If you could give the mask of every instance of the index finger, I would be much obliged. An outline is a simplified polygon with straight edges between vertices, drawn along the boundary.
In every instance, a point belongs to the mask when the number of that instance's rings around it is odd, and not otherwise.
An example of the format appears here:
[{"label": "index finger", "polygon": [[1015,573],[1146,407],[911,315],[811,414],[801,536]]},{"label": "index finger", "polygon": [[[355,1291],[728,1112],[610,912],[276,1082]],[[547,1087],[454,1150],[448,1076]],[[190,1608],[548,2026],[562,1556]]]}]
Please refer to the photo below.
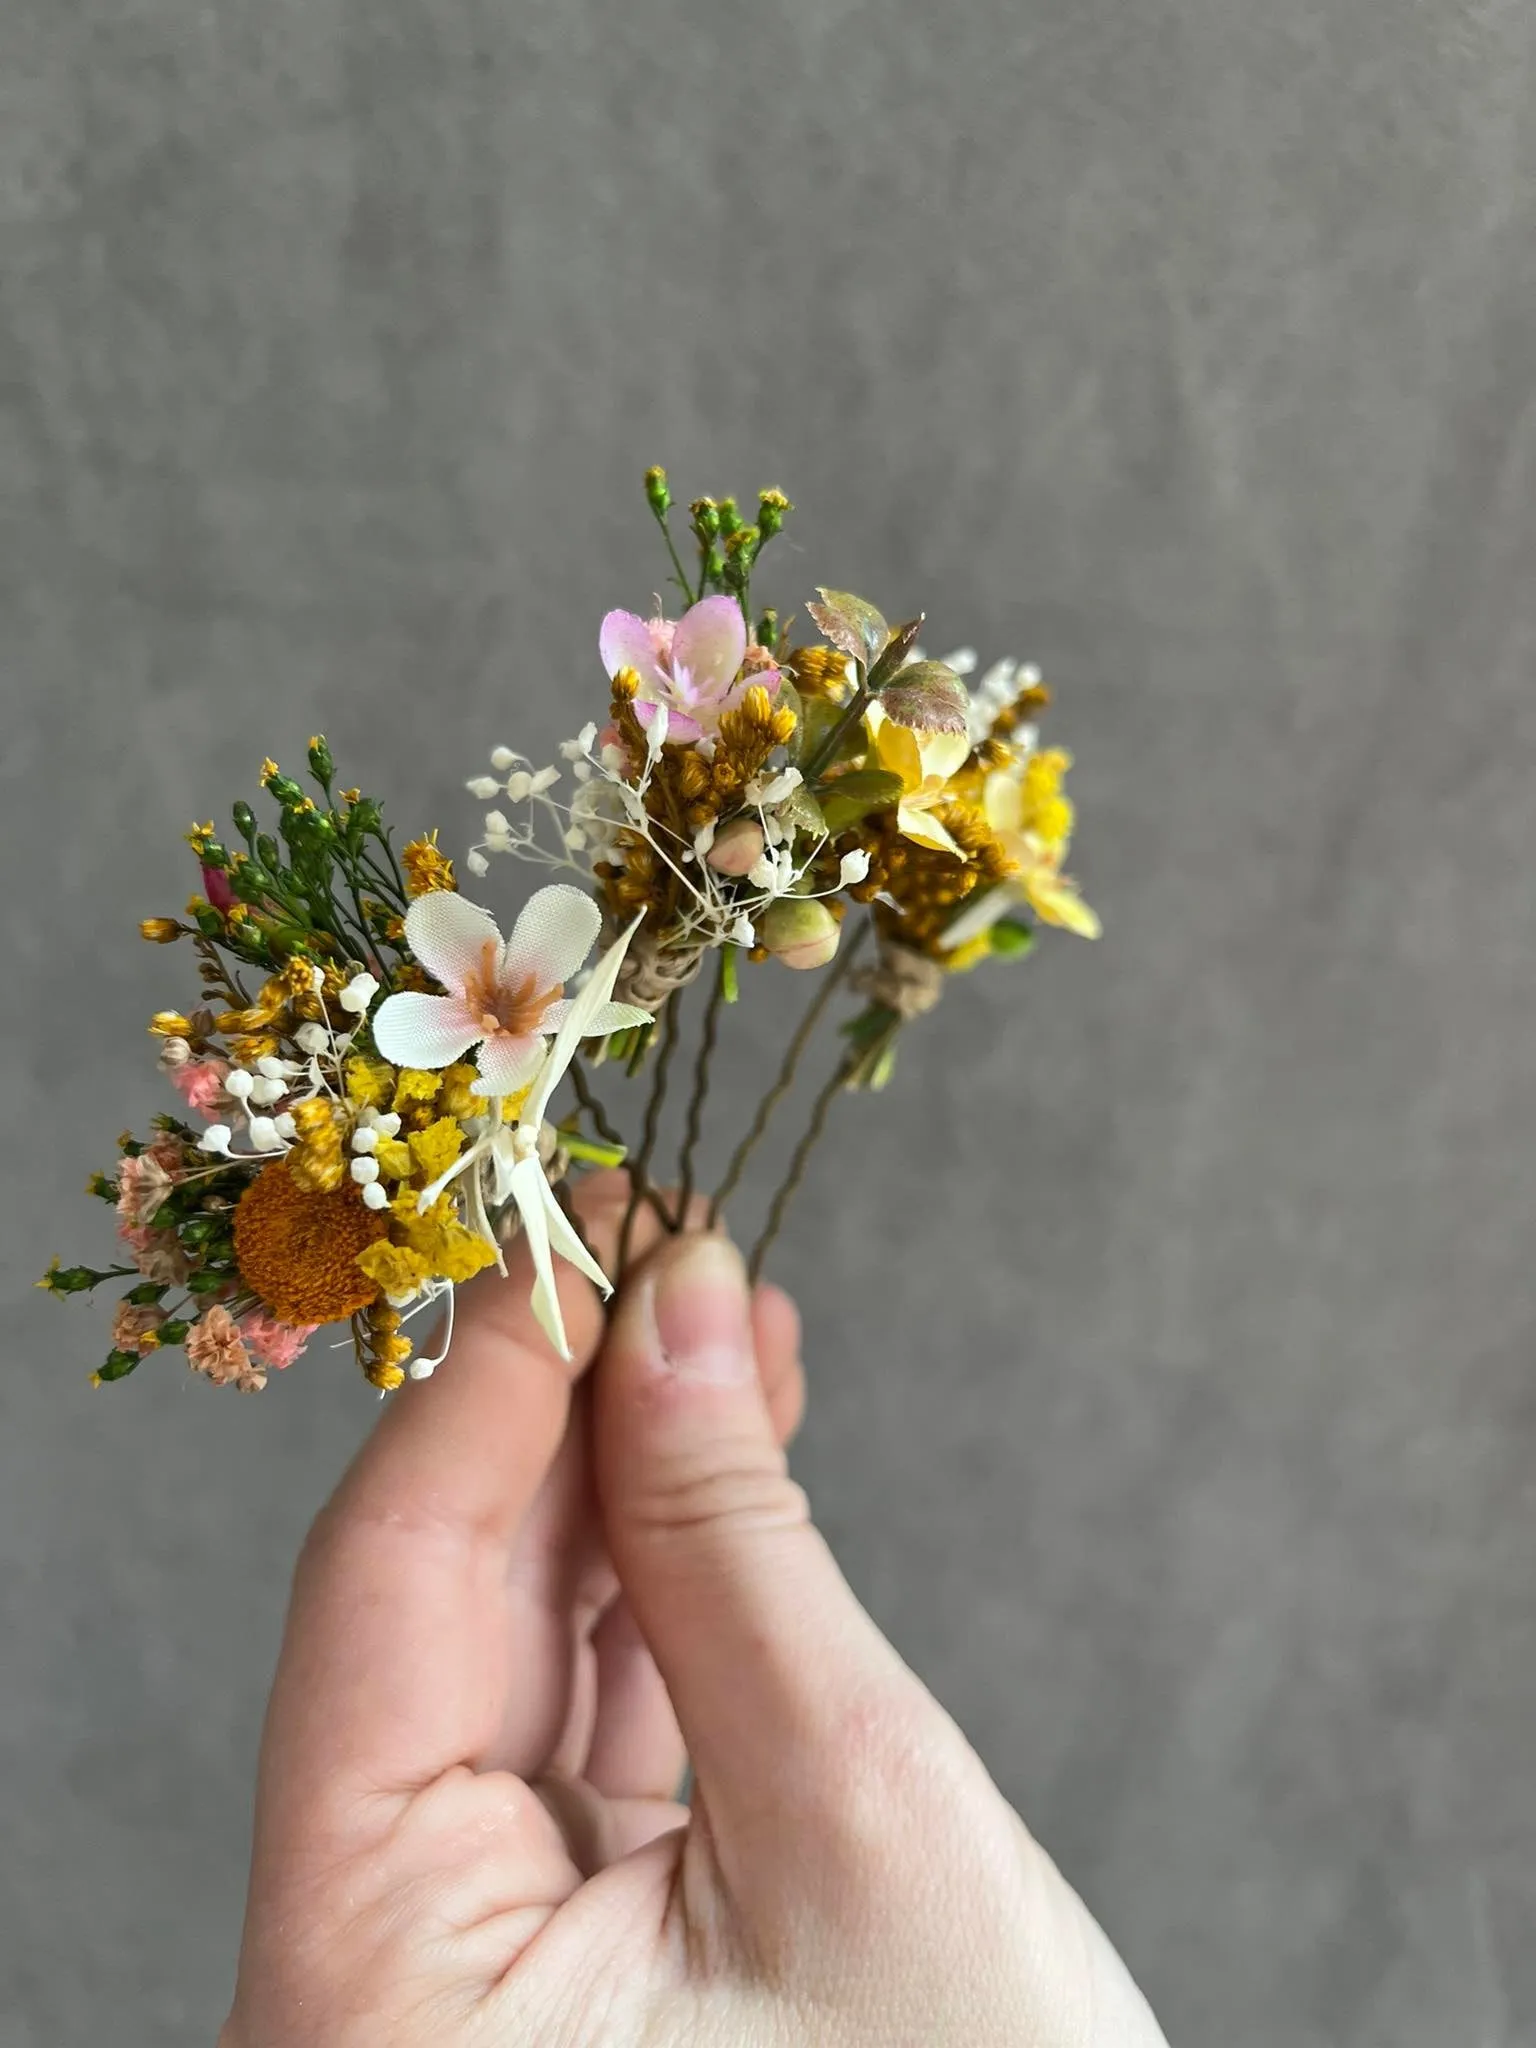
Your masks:
[{"label": "index finger", "polygon": [[[309,1829],[350,1816],[363,1801],[407,1797],[457,1763],[477,1763],[500,1730],[508,1677],[505,1638],[488,1620],[503,1602],[510,1547],[557,1456],[567,1425],[573,1382],[591,1361],[603,1332],[603,1313],[593,1289],[568,1267],[559,1269],[561,1304],[574,1358],[565,1364],[538,1328],[528,1303],[532,1272],[520,1244],[511,1247],[507,1280],[488,1273],[465,1287],[451,1354],[435,1377],[400,1389],[312,1530],[300,1559],[263,1744],[261,1807],[273,1825],[292,1813]],[[615,1239],[627,1197],[627,1181],[618,1174],[594,1176],[582,1190],[583,1221],[602,1252]]]}]

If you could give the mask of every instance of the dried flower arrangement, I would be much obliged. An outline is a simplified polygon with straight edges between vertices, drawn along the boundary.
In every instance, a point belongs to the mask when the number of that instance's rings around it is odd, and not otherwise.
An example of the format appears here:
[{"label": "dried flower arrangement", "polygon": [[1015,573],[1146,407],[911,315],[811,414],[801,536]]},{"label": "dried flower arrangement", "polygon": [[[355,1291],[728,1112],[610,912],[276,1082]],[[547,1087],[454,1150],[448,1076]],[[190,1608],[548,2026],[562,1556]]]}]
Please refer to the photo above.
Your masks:
[{"label": "dried flower arrangement", "polygon": [[[466,898],[433,830],[396,849],[378,800],[337,786],[330,746],[318,736],[307,749],[312,794],[268,760],[260,781],[278,810],[273,832],[237,802],[228,841],[206,823],[188,834],[203,879],[184,916],[145,919],[147,941],[191,943],[201,975],[199,1003],[152,1018],[161,1064],[181,1103],[89,1186],[115,1208],[125,1264],[53,1266],[40,1284],[61,1297],[127,1278],[97,1383],[124,1379],[151,1353],[180,1346],[196,1374],[250,1392],[295,1360],[322,1325],[347,1324],[363,1374],[382,1391],[433,1372],[451,1343],[453,1291],[523,1233],[532,1259],[534,1311],[556,1349],[567,1349],[553,1270],[558,1256],[610,1291],[571,1203],[572,1177],[593,1164],[629,1164],[632,1217],[645,1201],[675,1230],[695,1197],[696,1159],[723,1012],[747,991],[746,965],[772,961],[815,977],[810,1003],[709,1201],[711,1222],[734,1193],[834,996],[854,993],[854,1008],[751,1257],[758,1270],[839,1092],[883,1087],[903,1028],[935,1007],[954,973],[1028,953],[1040,922],[1094,938],[1099,923],[1062,869],[1073,829],[1065,752],[1038,744],[1037,721],[1050,699],[1035,670],[1004,659],[966,688],[975,656],[924,657],[918,618],[893,627],[864,599],[826,588],[806,607],[815,635],[797,643],[773,610],[754,612],[753,571],[793,507],[769,489],[749,521],[730,497],[690,505],[691,571],[677,548],[667,475],[653,468],[644,482],[682,600],[678,617],[610,611],[598,634],[608,705],[544,767],[503,746],[468,789],[491,807],[465,865],[478,885],[500,854],[550,868],[505,935],[491,912]],[[657,1186],[657,1143],[687,987],[709,975],[673,1194]],[[599,1101],[592,1074],[604,1065],[647,1083],[637,1142],[627,1140]],[[436,1306],[443,1325],[433,1351],[417,1351],[404,1323]]]}]

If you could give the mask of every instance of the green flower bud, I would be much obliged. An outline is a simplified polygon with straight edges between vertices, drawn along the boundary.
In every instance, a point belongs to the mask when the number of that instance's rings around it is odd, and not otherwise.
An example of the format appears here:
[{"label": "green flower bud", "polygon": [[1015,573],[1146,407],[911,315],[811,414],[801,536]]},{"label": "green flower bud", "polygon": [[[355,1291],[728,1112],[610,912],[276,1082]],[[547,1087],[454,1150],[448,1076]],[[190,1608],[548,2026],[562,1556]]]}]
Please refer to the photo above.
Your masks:
[{"label": "green flower bud", "polygon": [[760,494],[757,524],[765,540],[776,535],[782,530],[786,514],[794,509],[784,492],[776,489],[767,489]]},{"label": "green flower bud", "polygon": [[659,466],[652,466],[646,470],[644,482],[646,497],[652,511],[658,518],[664,517],[670,508],[671,500],[668,478],[665,469]]},{"label": "green flower bud", "polygon": [[773,902],[756,922],[757,942],[785,966],[800,970],[820,968],[837,954],[841,927],[825,903],[811,898],[783,897]]},{"label": "green flower bud", "polygon": [[780,621],[776,609],[770,608],[763,612],[757,623],[756,636],[759,644],[772,654],[777,649]]},{"label": "green flower bud", "polygon": [[742,524],[739,509],[733,497],[726,497],[719,501],[718,510],[719,532],[727,539],[739,530]]},{"label": "green flower bud", "polygon": [[222,1272],[204,1270],[191,1274],[185,1283],[187,1291],[196,1296],[203,1296],[217,1293],[225,1286],[228,1276]]},{"label": "green flower bud", "polygon": [[53,1295],[64,1296],[89,1292],[107,1276],[85,1266],[63,1267],[55,1260],[47,1272],[36,1284]]},{"label": "green flower bud", "polygon": [[1000,958],[1019,958],[1031,952],[1036,940],[1032,927],[1017,921],[1005,919],[992,926],[989,936],[991,954]]},{"label": "green flower bud", "polygon": [[690,508],[693,531],[702,540],[713,540],[721,531],[720,511],[714,500],[708,497],[702,497],[693,501]]},{"label": "green flower bud", "polygon": [[248,840],[253,836],[255,829],[255,818],[251,806],[243,799],[236,802],[232,809],[232,816],[235,827],[242,837]]},{"label": "green flower bud", "polygon": [[95,1376],[99,1382],[113,1382],[125,1378],[136,1370],[141,1361],[139,1353],[113,1349]]},{"label": "green flower bud", "polygon": [[327,741],[323,733],[310,738],[307,751],[309,765],[312,773],[323,786],[328,786],[335,772],[335,763]]},{"label": "green flower bud", "polygon": [[760,536],[755,526],[745,526],[738,529],[726,543],[726,559],[723,571],[723,580],[728,588],[740,596],[747,592],[753,567],[760,544]]},{"label": "green flower bud", "polygon": [[131,1289],[123,1298],[129,1303],[136,1306],[159,1305],[166,1290],[164,1284],[145,1282]]},{"label": "green flower bud", "polygon": [[191,1328],[190,1322],[180,1319],[171,1319],[161,1324],[158,1334],[162,1346],[175,1346],[183,1343]]}]

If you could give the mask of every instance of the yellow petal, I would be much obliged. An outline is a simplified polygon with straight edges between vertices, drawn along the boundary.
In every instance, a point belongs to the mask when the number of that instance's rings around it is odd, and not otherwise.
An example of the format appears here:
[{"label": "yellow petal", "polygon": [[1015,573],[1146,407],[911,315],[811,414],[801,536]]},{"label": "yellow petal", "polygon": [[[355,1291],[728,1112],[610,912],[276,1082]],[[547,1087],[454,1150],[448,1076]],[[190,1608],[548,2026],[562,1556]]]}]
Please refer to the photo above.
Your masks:
[{"label": "yellow petal", "polygon": [[1072,881],[1041,869],[1023,877],[1022,887],[1028,901],[1043,919],[1090,940],[1101,936],[1102,927],[1098,915],[1081,899]]},{"label": "yellow petal", "polygon": [[871,723],[878,763],[881,768],[900,776],[905,790],[916,791],[923,781],[923,765],[917,740],[912,732],[884,718],[883,713],[879,720]]},{"label": "yellow petal", "polygon": [[997,836],[1016,834],[1021,831],[1023,822],[1023,790],[1019,778],[1007,770],[996,770],[987,776],[983,796],[983,806],[988,825]]},{"label": "yellow petal", "polygon": [[903,802],[897,808],[897,823],[900,833],[917,843],[938,851],[949,853],[960,859],[964,858],[963,851],[940,821],[927,810],[911,803]]},{"label": "yellow petal", "polygon": [[917,740],[924,780],[934,780],[942,784],[947,782],[963,768],[971,752],[971,744],[967,733],[939,732],[920,736]]}]

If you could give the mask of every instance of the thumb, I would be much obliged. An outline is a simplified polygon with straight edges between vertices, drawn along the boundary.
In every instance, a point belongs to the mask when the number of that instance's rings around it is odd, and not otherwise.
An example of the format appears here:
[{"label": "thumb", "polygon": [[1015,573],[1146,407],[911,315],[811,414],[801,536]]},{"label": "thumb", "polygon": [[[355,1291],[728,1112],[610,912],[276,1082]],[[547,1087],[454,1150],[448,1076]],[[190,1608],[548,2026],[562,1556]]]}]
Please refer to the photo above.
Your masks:
[{"label": "thumb", "polygon": [[747,1282],[740,1255],[723,1236],[690,1235],[671,1240],[627,1283],[616,1307],[595,1378],[594,1415],[598,1484],[613,1562],[671,1695],[715,1831],[820,1810],[836,1799],[850,1725],[887,1688],[917,1685],[859,1605],[810,1519],[804,1494],[790,1479],[759,1383]]}]

